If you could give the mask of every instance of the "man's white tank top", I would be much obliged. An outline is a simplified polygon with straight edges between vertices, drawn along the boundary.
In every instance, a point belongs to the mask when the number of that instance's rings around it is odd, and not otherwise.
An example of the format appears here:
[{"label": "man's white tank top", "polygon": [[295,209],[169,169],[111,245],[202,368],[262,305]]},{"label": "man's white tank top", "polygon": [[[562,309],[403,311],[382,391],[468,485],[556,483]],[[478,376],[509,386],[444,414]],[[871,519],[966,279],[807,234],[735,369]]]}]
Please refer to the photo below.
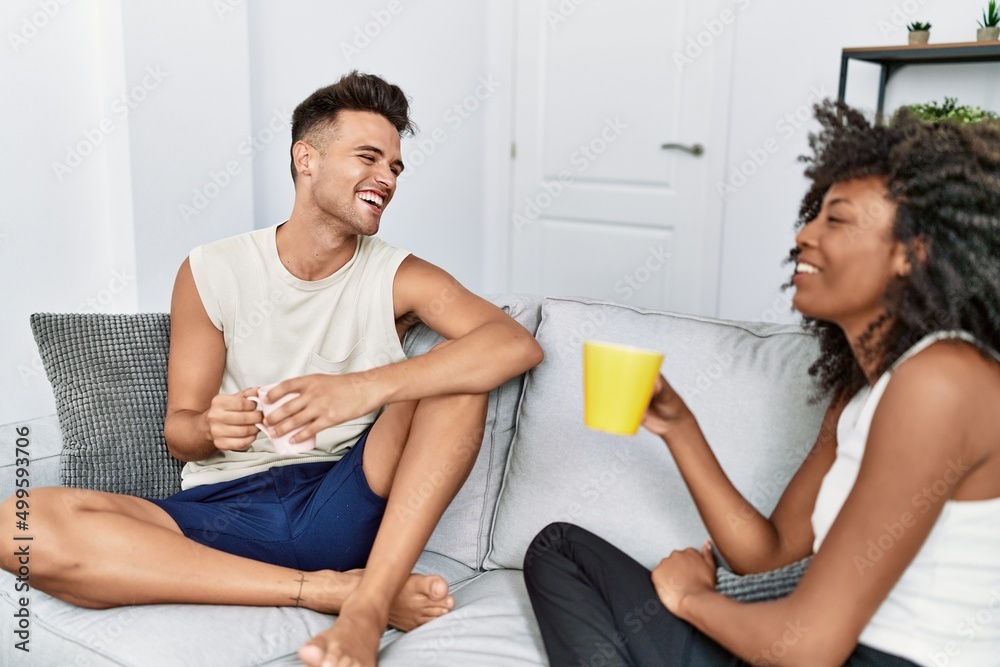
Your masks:
[{"label": "man's white tank top", "polygon": [[[946,501],[935,524],[921,548],[861,634],[859,643],[931,667],[1000,666],[1000,498],[977,501]],[[901,357],[871,388],[863,388],[846,406],[838,422],[837,459],[823,480],[812,517],[815,554],[822,544],[856,481],[873,417],[894,368],[938,340],[957,337],[984,348],[966,332],[938,332],[924,337]],[[899,521],[855,557],[855,566],[875,577],[880,553],[892,548],[895,532],[906,529]],[[950,469],[941,471],[941,487],[913,496],[912,516],[929,510],[931,501],[942,497],[948,485],[965,472],[963,461],[952,461]]]},{"label": "man's white tank top", "polygon": [[[226,347],[226,362],[220,392],[229,394],[299,376],[317,373],[340,374],[360,372],[406,359],[395,326],[392,291],[395,272],[408,254],[374,237],[360,236],[354,256],[334,274],[318,281],[304,281],[291,274],[280,261],[275,245],[277,225],[198,247],[190,253],[190,265],[199,295],[213,324],[222,331]],[[262,432],[247,452],[221,451],[205,460],[187,463],[182,470],[182,488],[232,480],[276,466],[341,458],[380,414],[376,411],[319,432],[316,449],[300,454],[277,454],[269,438]]]}]

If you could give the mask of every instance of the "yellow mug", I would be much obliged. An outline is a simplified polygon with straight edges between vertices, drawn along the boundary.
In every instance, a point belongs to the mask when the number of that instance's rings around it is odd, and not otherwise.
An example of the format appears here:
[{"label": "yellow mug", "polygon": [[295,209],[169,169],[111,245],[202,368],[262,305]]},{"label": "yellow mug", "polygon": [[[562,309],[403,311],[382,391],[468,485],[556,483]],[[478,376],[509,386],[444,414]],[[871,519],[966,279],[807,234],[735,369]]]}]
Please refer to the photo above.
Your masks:
[{"label": "yellow mug", "polygon": [[584,413],[586,427],[621,435],[632,435],[636,434],[649,402],[664,357],[662,353],[644,349],[596,341],[584,341]]}]

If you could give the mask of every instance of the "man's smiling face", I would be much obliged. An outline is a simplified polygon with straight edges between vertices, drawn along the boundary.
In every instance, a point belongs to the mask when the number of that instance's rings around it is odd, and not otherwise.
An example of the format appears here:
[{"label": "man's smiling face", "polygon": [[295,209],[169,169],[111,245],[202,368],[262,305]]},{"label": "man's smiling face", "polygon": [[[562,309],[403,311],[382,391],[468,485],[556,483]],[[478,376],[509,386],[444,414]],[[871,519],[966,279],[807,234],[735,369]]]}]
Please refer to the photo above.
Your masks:
[{"label": "man's smiling face", "polygon": [[302,184],[308,189],[306,195],[311,198],[310,206],[315,208],[341,232],[373,236],[378,230],[382,213],[395,192],[397,178],[403,169],[399,133],[388,119],[378,114],[358,111],[341,111],[332,127],[326,132],[318,133],[318,137],[328,136],[323,146],[315,146],[306,141],[309,150],[307,171],[300,171],[299,178],[305,176],[309,179]]}]

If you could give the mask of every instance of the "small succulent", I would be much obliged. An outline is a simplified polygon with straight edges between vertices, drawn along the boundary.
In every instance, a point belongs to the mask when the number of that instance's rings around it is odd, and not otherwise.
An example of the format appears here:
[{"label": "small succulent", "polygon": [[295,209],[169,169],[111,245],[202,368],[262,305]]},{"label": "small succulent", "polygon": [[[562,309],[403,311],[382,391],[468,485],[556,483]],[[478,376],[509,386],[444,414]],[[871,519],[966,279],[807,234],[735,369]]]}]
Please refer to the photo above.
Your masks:
[{"label": "small succulent", "polygon": [[[908,31],[912,32],[919,31],[929,31],[932,27],[930,23],[916,22],[911,22],[907,27]],[[995,3],[995,0],[991,0],[991,3]]]},{"label": "small succulent", "polygon": [[983,12],[983,19],[979,23],[980,27],[984,28],[1000,26],[1000,11],[998,11],[996,0],[990,0],[987,7]]},{"label": "small succulent", "polygon": [[926,122],[953,121],[963,123],[970,123],[998,119],[998,114],[975,106],[959,105],[957,99],[952,97],[945,97],[942,105],[935,101],[924,104],[915,104],[904,107],[911,110],[917,117]]}]

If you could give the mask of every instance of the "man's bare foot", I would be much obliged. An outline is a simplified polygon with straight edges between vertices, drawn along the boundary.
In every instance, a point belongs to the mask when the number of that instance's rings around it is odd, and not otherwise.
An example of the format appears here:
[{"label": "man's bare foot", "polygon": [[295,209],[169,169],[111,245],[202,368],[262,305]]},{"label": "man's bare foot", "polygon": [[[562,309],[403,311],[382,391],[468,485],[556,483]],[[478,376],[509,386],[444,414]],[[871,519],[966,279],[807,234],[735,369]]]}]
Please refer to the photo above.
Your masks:
[{"label": "man's bare foot", "polygon": [[[377,608],[364,602],[353,603],[346,601],[337,620],[331,628],[319,634],[300,648],[298,654],[301,660],[311,667],[374,667],[379,643],[386,626],[386,620]],[[388,624],[406,632],[448,612],[454,605],[454,597],[449,595],[447,582],[438,575],[414,575],[410,576],[391,606],[388,617]],[[345,574],[355,575],[360,583],[362,571],[356,570]]]},{"label": "man's bare foot", "polygon": [[385,623],[379,616],[377,609],[352,608],[348,603],[332,627],[314,637],[299,649],[298,656],[308,667],[375,667],[379,641],[385,629]]},{"label": "man's bare foot", "polygon": [[454,597],[448,594],[448,583],[439,575],[423,575],[413,574],[408,579],[390,607],[388,621],[389,625],[403,631],[409,631],[429,621],[448,613],[455,605]]},{"label": "man's bare foot", "polygon": [[[448,612],[454,605],[454,598],[448,594],[448,583],[439,575],[426,575],[412,574],[394,600],[389,612],[388,623],[393,627],[404,631],[408,631]],[[325,613],[339,614],[344,601],[360,584],[364,570],[353,570],[344,573],[325,571],[304,574],[301,606]]]}]

